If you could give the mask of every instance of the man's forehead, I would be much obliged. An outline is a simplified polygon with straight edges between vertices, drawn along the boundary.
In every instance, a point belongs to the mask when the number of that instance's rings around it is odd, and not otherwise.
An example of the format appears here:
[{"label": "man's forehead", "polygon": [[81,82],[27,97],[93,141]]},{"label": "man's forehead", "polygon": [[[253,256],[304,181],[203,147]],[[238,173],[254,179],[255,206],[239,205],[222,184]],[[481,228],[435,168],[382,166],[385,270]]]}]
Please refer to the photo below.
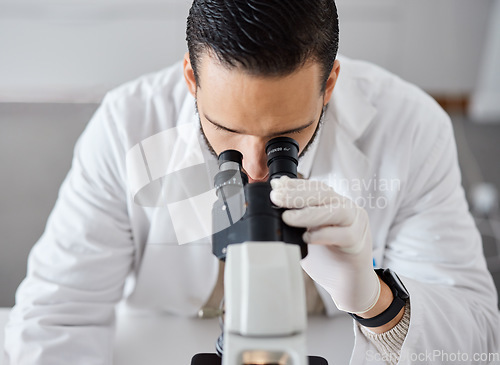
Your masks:
[{"label": "man's forehead", "polygon": [[280,83],[295,79],[299,79],[301,74],[303,81],[318,83],[320,89],[322,77],[321,66],[319,63],[311,59],[302,64],[298,65],[295,69],[290,72],[273,74],[263,73],[258,70],[254,70],[244,67],[240,64],[231,65],[222,61],[212,52],[203,52],[202,56],[198,58],[197,65],[197,72],[199,79],[199,83],[198,87],[202,87],[205,82],[214,82],[213,74],[216,74],[218,78],[231,75],[235,79],[241,78]]}]

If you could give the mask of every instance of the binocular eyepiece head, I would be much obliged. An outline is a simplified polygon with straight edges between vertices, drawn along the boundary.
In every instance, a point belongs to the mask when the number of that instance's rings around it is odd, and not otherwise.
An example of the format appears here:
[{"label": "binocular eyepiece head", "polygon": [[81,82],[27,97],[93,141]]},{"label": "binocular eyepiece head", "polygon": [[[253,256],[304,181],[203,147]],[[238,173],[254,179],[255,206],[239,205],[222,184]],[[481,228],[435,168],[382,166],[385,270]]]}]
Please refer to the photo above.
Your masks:
[{"label": "binocular eyepiece head", "polygon": [[[213,217],[212,221],[213,233],[212,237],[213,253],[220,259],[225,259],[226,247],[230,244],[252,241],[278,241],[300,245],[302,257],[307,256],[307,246],[302,239],[303,229],[286,225],[282,220],[281,216],[283,209],[275,206],[270,200],[271,186],[269,181],[248,184],[248,178],[242,169],[243,155],[235,150],[226,150],[219,155],[219,173],[215,176],[214,181],[218,199],[214,204],[212,211]],[[285,137],[279,137],[271,140],[266,144],[267,164],[269,168],[269,180],[283,176],[297,178],[297,171],[299,144],[291,138]]]},{"label": "binocular eyepiece head", "polygon": [[[287,176],[291,178],[297,178],[297,172],[299,145],[294,139],[287,137],[276,137],[266,143],[265,151],[267,156],[267,165],[269,169],[269,180],[283,176]],[[218,158],[219,167],[220,171],[239,169],[241,171],[243,156],[238,150],[226,150],[221,153]],[[245,181],[247,181],[247,176],[242,172]]]}]

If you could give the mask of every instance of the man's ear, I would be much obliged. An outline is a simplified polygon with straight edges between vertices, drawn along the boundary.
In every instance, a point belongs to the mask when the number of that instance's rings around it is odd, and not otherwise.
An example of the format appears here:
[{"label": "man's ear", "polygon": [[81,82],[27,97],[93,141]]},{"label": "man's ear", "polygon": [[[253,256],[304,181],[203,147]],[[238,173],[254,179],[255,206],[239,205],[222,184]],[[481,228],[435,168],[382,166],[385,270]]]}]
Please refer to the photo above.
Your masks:
[{"label": "man's ear", "polygon": [[340,72],[340,62],[337,60],[335,60],[330,74],[328,79],[327,80],[325,88],[324,99],[324,106],[326,106],[330,100],[335,86]]},{"label": "man's ear", "polygon": [[189,52],[186,52],[184,56],[183,67],[183,72],[184,76],[189,92],[196,98],[196,94],[197,86],[193,68],[192,67],[189,55]]}]

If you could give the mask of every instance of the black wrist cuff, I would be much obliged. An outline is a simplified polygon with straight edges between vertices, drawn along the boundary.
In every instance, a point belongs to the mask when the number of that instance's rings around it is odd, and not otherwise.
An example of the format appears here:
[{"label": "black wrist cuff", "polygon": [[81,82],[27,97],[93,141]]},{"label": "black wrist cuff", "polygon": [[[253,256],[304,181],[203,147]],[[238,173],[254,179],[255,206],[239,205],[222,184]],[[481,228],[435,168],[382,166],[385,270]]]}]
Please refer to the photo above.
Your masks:
[{"label": "black wrist cuff", "polygon": [[376,269],[375,271],[384,282],[388,285],[392,292],[394,299],[388,308],[377,316],[370,318],[363,318],[353,313],[349,313],[357,322],[366,327],[379,327],[388,323],[395,318],[406,304],[406,301],[409,297],[408,292],[399,279],[396,274],[389,269]]}]

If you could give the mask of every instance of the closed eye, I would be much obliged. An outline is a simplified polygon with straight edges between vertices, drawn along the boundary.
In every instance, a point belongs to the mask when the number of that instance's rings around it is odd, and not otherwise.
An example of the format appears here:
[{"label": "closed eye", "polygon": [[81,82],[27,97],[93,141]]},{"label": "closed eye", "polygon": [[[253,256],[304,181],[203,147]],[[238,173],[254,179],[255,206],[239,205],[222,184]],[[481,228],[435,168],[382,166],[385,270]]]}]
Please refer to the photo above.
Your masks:
[{"label": "closed eye", "polygon": [[[279,132],[273,133],[267,137],[271,138],[279,136],[289,135],[292,134],[292,135],[297,134],[301,132],[309,127],[314,124],[314,120],[304,125],[294,129]],[[233,130],[229,128],[223,126],[213,121],[205,115],[205,117],[213,126],[217,131],[225,131],[230,133],[239,134],[246,134],[245,132]]]}]

